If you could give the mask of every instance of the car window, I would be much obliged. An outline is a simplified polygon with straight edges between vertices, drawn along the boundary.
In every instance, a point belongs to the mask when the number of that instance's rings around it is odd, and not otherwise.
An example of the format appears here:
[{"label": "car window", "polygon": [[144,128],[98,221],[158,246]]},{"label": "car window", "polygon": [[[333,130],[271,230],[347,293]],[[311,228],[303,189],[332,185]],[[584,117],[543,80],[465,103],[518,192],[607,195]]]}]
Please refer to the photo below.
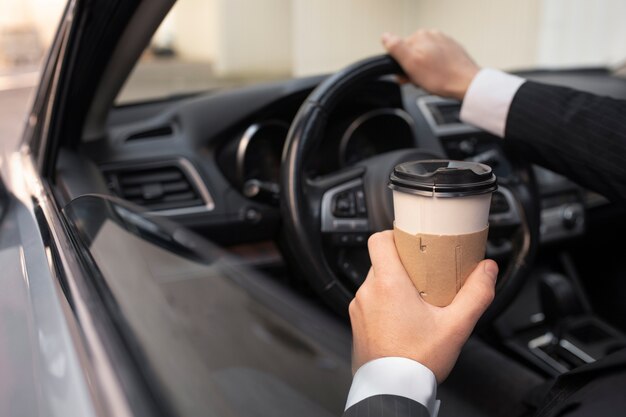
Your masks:
[{"label": "car window", "polygon": [[143,366],[136,372],[145,374],[151,390],[158,390],[160,399],[178,415],[232,416],[275,415],[277,405],[284,415],[314,417],[340,415],[351,379],[350,334],[346,326],[312,308],[308,301],[293,294],[269,278],[247,268],[239,261],[228,256],[220,249],[184,228],[161,217],[135,211],[136,207],[110,197],[87,195],[74,200],[63,209],[74,237],[83,249],[80,253],[101,298],[134,360]]},{"label": "car window", "polygon": [[265,81],[332,72],[358,59],[383,52],[379,39],[386,30],[406,36],[419,28],[437,28],[459,40],[481,65],[505,69],[521,69],[542,67],[605,66],[619,64],[626,56],[626,27],[621,21],[626,12],[626,3],[609,0],[590,2],[583,0],[477,0],[470,2],[443,0],[396,0],[383,2],[376,0],[253,0],[179,0],[158,29],[117,99],[118,104],[141,101],[194,92],[226,88]]},{"label": "car window", "polygon": [[0,8],[0,90],[11,88],[23,88],[32,85],[31,79],[35,79],[42,62],[48,49],[52,43],[60,21],[67,0],[1,0]]}]

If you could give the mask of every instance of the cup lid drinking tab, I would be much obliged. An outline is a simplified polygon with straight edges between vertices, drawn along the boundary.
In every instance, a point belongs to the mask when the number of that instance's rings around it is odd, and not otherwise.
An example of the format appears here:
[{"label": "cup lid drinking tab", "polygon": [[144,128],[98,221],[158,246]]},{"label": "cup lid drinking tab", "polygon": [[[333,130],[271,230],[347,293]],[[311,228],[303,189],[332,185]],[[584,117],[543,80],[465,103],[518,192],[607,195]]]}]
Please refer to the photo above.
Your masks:
[{"label": "cup lid drinking tab", "polygon": [[496,177],[491,168],[487,165],[474,162],[447,160],[424,160],[403,163],[396,165],[390,177],[389,185],[391,189],[403,192],[427,196],[446,197],[460,197],[483,194],[495,191],[497,187]]}]

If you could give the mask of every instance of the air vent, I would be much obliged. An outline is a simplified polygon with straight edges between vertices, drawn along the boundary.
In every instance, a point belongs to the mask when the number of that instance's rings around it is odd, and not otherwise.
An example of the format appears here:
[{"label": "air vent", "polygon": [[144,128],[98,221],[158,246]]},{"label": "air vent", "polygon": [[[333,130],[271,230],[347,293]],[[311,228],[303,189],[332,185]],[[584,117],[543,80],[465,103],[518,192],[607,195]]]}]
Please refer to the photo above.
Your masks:
[{"label": "air vent", "polygon": [[171,136],[173,133],[173,129],[171,125],[166,125],[164,126],[158,127],[134,133],[129,135],[126,139],[126,141],[132,141],[144,139],[157,139]]},{"label": "air vent", "polygon": [[112,192],[124,199],[145,207],[154,211],[198,207],[206,204],[194,184],[189,178],[183,169],[175,165],[163,165],[152,167],[115,169],[104,171],[109,188]]},{"label": "air vent", "polygon": [[453,124],[457,124],[461,123],[460,118],[460,110],[461,106],[460,103],[453,102],[451,103],[429,103],[427,106],[430,111],[435,122],[439,126]]}]

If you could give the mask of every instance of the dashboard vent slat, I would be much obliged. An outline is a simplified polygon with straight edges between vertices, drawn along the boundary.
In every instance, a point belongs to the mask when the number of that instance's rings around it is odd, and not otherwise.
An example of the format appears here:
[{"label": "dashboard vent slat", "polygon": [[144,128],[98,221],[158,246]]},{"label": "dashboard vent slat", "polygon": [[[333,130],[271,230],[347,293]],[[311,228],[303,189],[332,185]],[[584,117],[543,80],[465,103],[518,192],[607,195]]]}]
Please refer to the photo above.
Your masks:
[{"label": "dashboard vent slat", "polygon": [[129,186],[148,183],[159,182],[177,181],[184,178],[182,172],[178,170],[167,169],[160,172],[159,171],[155,172],[143,173],[143,172],[132,174],[127,174],[123,176],[120,180],[121,184],[125,186]]},{"label": "dashboard vent slat", "polygon": [[180,181],[182,182],[177,182],[167,183],[163,185],[164,190],[169,193],[173,193],[178,192],[185,191],[190,189],[190,185],[185,181]]},{"label": "dashboard vent slat", "polygon": [[104,171],[107,182],[110,190],[120,197],[154,211],[204,206],[205,202],[192,181],[181,167],[171,164],[164,164],[159,166],[141,167],[115,168]]},{"label": "dashboard vent slat", "polygon": [[138,132],[131,134],[126,138],[126,142],[144,139],[155,139],[167,137],[173,135],[173,129],[171,125],[166,125]]},{"label": "dashboard vent slat", "polygon": [[193,192],[188,192],[184,193],[172,194],[164,196],[162,200],[166,202],[170,202],[187,201],[195,199],[195,196]]},{"label": "dashboard vent slat", "polygon": [[453,124],[457,124],[461,123],[460,114],[461,104],[454,102],[449,103],[445,102],[443,103],[429,103],[427,106],[435,122],[439,126]]}]

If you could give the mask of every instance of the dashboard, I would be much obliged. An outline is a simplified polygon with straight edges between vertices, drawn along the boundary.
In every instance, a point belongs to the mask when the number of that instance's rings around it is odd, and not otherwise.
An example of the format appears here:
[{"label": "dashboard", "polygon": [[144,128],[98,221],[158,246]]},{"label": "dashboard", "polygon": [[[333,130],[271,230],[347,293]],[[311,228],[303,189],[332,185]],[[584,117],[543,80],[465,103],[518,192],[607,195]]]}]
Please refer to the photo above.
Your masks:
[{"label": "dashboard", "polygon": [[[81,144],[78,158],[92,165],[90,172],[98,171],[103,177],[91,179],[93,188],[116,195],[145,207],[151,212],[169,217],[224,245],[274,239],[280,226],[279,195],[280,160],[291,122],[303,101],[323,77],[311,77],[143,105],[117,108],[110,113],[108,136]],[[512,172],[503,141],[459,121],[460,103],[430,95],[410,85],[399,86],[391,80],[381,79],[367,84],[344,99],[330,115],[314,155],[306,165],[309,176],[313,177],[337,171],[375,155],[398,149],[416,147],[455,159],[473,160],[491,165],[499,179],[505,182]],[[551,242],[578,236],[584,233],[586,208],[606,205],[607,201],[554,173],[537,167],[535,172],[542,198],[542,241]],[[579,89],[586,79],[603,80],[609,78],[606,72],[590,74],[584,71],[579,75],[568,72],[559,78],[556,74],[528,73],[523,76],[577,80]],[[603,81],[615,91],[617,81]],[[67,185],[67,198],[72,199],[71,185]],[[619,81],[620,89],[626,97],[624,82]]]}]

